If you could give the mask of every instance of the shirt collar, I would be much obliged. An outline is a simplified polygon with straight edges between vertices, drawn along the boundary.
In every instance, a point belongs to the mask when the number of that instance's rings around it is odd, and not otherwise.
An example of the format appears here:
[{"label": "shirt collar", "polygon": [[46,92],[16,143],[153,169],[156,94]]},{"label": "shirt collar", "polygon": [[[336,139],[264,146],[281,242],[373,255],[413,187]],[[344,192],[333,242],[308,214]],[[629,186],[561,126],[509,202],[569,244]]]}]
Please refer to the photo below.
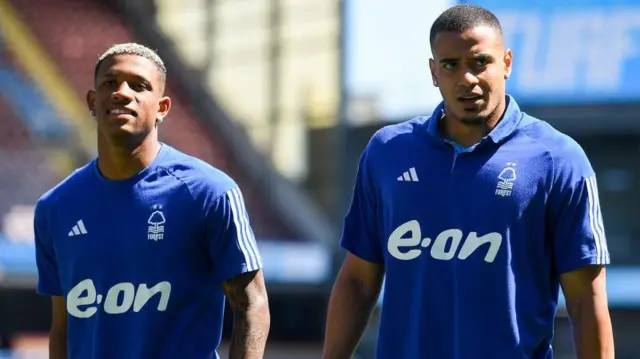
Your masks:
[{"label": "shirt collar", "polygon": [[[522,113],[516,101],[509,95],[506,96],[507,106],[503,118],[499,121],[497,125],[487,136],[495,143],[499,143],[513,133],[517,128],[522,117]],[[436,108],[427,122],[427,132],[434,137],[441,137],[439,130],[439,119],[443,116],[444,110],[444,102],[441,102]]]}]

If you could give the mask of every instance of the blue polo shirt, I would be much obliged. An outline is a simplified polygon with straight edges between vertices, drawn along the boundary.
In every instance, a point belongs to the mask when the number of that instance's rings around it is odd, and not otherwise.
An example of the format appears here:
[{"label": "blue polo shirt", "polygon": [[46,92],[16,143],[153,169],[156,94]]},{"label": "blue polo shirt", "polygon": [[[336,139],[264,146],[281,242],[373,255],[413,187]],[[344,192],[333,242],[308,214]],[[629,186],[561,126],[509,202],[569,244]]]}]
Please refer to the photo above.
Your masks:
[{"label": "blue polo shirt", "polygon": [[610,263],[594,172],[583,150],[575,141],[544,122],[522,112],[513,98],[507,96],[508,105],[502,120],[480,143],[467,149],[455,146],[438,135],[438,119],[442,116],[444,105],[440,104],[431,117],[417,117],[402,123],[384,127],[373,136],[361,157],[351,204],[345,219],[341,244],[346,250],[367,261],[384,264],[386,273],[377,355],[378,359],[486,359],[507,358],[552,359],[553,324],[558,302],[560,275],[586,265]]}]

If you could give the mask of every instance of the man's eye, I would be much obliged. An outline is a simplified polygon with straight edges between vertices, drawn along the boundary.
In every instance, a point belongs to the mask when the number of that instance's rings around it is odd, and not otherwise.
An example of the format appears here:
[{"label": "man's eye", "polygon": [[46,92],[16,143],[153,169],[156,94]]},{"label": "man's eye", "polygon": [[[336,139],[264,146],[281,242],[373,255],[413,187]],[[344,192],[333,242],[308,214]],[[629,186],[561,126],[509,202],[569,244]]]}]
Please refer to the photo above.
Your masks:
[{"label": "man's eye", "polygon": [[489,59],[485,58],[480,58],[476,59],[477,66],[485,66],[489,63]]},{"label": "man's eye", "polygon": [[450,62],[442,64],[443,68],[448,69],[448,70],[451,69],[455,68],[455,63]]}]

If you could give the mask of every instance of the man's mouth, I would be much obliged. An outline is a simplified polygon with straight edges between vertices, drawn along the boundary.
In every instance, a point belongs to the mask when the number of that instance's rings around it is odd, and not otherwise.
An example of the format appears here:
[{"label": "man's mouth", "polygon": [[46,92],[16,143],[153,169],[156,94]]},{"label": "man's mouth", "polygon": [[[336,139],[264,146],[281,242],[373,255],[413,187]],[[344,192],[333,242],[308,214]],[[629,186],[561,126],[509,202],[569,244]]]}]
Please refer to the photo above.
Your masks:
[{"label": "man's mouth", "polygon": [[465,110],[466,111],[477,111],[480,107],[482,103],[483,99],[483,95],[474,94],[470,94],[458,98],[459,102]]},{"label": "man's mouth", "polygon": [[137,113],[134,111],[130,109],[124,108],[118,108],[116,109],[110,109],[108,112],[109,116],[110,115],[116,116],[127,115],[135,117],[137,116]]},{"label": "man's mouth", "polygon": [[465,96],[459,97],[460,100],[465,101],[474,101],[482,99],[482,95],[467,95]]}]

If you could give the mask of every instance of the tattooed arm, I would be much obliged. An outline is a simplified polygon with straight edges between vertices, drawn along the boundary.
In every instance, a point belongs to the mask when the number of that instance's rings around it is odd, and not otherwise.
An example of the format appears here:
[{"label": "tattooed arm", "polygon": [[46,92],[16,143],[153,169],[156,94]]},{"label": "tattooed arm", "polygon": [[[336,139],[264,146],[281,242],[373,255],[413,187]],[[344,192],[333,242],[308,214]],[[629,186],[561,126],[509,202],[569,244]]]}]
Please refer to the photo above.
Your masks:
[{"label": "tattooed arm", "polygon": [[234,325],[231,339],[229,359],[263,359],[265,347],[270,327],[270,315],[266,290],[262,271],[258,270],[239,275],[224,283],[223,288],[233,313],[233,321]]}]

